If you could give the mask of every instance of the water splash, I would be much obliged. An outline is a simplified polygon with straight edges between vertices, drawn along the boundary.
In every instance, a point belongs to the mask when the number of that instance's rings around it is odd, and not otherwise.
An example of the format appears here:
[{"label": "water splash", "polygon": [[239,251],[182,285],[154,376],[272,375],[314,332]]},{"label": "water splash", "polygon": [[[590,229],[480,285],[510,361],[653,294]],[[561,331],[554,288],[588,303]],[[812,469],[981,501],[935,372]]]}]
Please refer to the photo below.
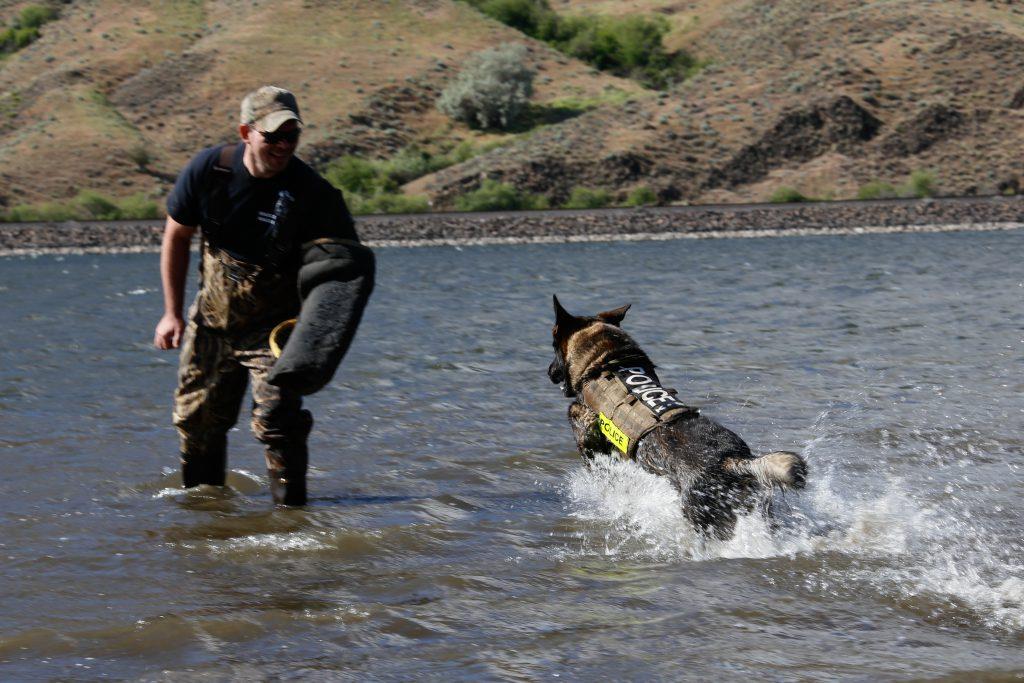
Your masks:
[{"label": "water splash", "polygon": [[618,560],[683,561],[748,558],[759,559],[802,556],[820,562],[820,569],[799,581],[810,590],[827,591],[838,585],[870,590],[908,604],[923,602],[930,618],[960,620],[965,607],[987,626],[1016,631],[1024,629],[1024,569],[1017,559],[1019,546],[1008,547],[1000,535],[984,528],[966,509],[945,508],[912,489],[904,479],[888,476],[876,490],[827,470],[820,472],[806,490],[777,504],[774,524],[756,514],[740,517],[733,538],[726,541],[708,540],[698,534],[682,513],[681,497],[667,479],[648,473],[632,462],[598,456],[590,467],[579,467],[568,473],[564,489],[569,514],[581,524],[575,533],[579,552],[585,555],[601,554]]},{"label": "water splash", "polygon": [[[697,535],[682,513],[678,493],[666,479],[650,474],[631,462],[599,456],[590,467],[573,470],[568,477],[566,492],[570,500],[570,515],[599,532],[604,526],[604,534],[598,543],[605,555],[628,558],[671,559],[692,559],[700,542]],[[578,537],[586,547],[591,545],[588,531],[580,531]]]},{"label": "water splash", "polygon": [[[336,547],[330,535],[325,532],[290,532],[257,534],[221,540],[207,540],[202,543],[202,547],[212,555],[228,556],[235,559],[255,558],[268,556],[275,558],[294,553],[315,553]],[[191,550],[199,547],[195,544]],[[182,547],[188,547],[187,543]]]},{"label": "water splash", "polygon": [[[861,586],[915,607],[936,621],[974,621],[999,630],[1024,631],[1024,580],[1019,529],[994,501],[996,489],[976,486],[974,479],[999,480],[998,475],[980,476],[978,468],[986,461],[997,467],[1011,455],[1000,452],[999,443],[968,426],[952,423],[930,430],[938,433],[921,442],[922,429],[908,425],[888,425],[888,442],[879,444],[878,452],[862,453],[840,426],[850,415],[823,415],[815,425],[818,435],[804,450],[817,462],[816,478],[801,502],[801,514],[811,535],[814,528],[830,530],[814,545],[815,552],[838,552],[851,559],[871,561],[833,569],[835,580]],[[851,474],[851,464],[878,463],[878,468],[866,467]],[[948,439],[944,434],[957,434],[957,439]]]}]

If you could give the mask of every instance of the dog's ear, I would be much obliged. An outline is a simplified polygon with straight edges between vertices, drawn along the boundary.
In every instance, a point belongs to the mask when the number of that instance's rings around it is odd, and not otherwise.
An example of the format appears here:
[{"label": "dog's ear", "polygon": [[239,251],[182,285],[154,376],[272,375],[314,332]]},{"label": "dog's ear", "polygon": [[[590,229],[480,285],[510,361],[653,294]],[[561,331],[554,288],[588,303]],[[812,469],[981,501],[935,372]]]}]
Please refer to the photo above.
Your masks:
[{"label": "dog's ear", "polygon": [[626,313],[632,305],[630,303],[623,306],[609,311],[598,313],[596,317],[604,322],[612,325],[619,326],[624,318]]},{"label": "dog's ear", "polygon": [[581,327],[581,319],[571,314],[565,309],[564,309],[555,295],[553,295],[553,300],[555,316],[555,324],[553,328],[553,335],[555,338],[566,337],[574,331]]},{"label": "dog's ear", "polygon": [[556,325],[564,327],[567,327],[576,322],[577,318],[568,312],[560,303],[556,295],[553,295],[553,303],[556,321]]}]

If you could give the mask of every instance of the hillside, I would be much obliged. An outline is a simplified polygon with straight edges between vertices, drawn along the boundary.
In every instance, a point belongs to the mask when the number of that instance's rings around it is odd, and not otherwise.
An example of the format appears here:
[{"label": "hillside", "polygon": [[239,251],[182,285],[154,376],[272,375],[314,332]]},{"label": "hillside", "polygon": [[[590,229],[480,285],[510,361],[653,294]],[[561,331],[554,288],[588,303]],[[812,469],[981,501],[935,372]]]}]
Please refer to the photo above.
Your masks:
[{"label": "hillside", "polygon": [[[636,188],[650,188],[662,204],[765,201],[783,186],[817,198],[849,198],[873,181],[899,186],[914,172],[927,172],[942,195],[1016,193],[1024,170],[1019,155],[1024,102],[1024,15],[1017,3],[929,0],[873,2],[846,0],[756,2],[733,0],[554,0],[550,5],[562,14],[629,13],[664,16],[672,27],[665,44],[711,62],[691,79],[660,92],[602,73],[453,0],[138,2],[79,0],[61,4],[58,18],[42,27],[40,39],[0,61],[0,207],[72,198],[84,188],[116,197],[139,195],[161,200],[179,167],[200,147],[233,138],[240,95],[266,81],[294,89],[308,123],[299,155],[321,166],[347,153],[382,160],[411,145],[439,153],[464,140],[481,150],[501,144],[477,157],[409,183],[404,192],[429,196],[435,208],[448,208],[488,177],[543,196],[556,207],[578,186],[605,190],[618,202]],[[480,132],[452,122],[434,107],[435,99],[471,53],[506,42],[526,43],[537,76],[532,104],[552,116],[533,130],[510,133]],[[0,18],[15,16],[28,2],[0,2]]]}]

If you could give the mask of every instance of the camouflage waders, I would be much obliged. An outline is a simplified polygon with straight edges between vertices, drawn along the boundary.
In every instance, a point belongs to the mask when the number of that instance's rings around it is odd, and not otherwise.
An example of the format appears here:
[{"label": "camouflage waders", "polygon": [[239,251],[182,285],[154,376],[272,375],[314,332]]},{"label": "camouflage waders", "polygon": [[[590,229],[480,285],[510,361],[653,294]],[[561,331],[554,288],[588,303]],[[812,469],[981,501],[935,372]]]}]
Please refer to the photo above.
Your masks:
[{"label": "camouflage waders", "polygon": [[267,269],[240,261],[205,244],[202,253],[200,290],[190,310],[188,325],[183,338],[173,420],[180,437],[183,484],[186,488],[201,484],[220,485],[225,484],[227,432],[235,425],[249,378],[252,383],[252,429],[257,439],[266,446],[266,459],[274,501],[289,505],[301,505],[306,503],[307,438],[313,423],[310,412],[302,409],[301,396],[266,383],[265,379],[275,360],[269,348],[269,330],[280,321],[296,316],[300,306],[294,269],[284,268]]}]

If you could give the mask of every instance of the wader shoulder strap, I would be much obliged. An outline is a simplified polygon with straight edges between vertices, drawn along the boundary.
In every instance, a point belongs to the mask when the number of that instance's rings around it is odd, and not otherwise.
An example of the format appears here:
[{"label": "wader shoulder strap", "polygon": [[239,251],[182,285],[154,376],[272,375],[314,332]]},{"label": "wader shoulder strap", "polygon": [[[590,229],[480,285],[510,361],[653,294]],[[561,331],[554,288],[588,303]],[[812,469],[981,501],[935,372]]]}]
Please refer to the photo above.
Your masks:
[{"label": "wader shoulder strap", "polygon": [[221,147],[217,158],[205,177],[204,190],[207,196],[206,211],[203,227],[208,236],[215,235],[221,227],[228,211],[228,187],[233,174],[233,159],[236,148],[235,144],[228,144]]},{"label": "wader shoulder strap", "polygon": [[[267,262],[278,266],[286,262],[294,253],[296,230],[292,208],[303,198],[305,187],[301,180],[287,183],[289,187],[279,189],[272,210],[265,213],[267,217],[263,234],[254,236],[262,239],[263,247],[261,256]],[[212,247],[218,247],[223,234],[223,226],[232,208],[229,195],[229,188],[234,172],[233,163],[238,144],[231,143],[221,147],[215,161],[206,174],[204,181],[206,204],[202,225],[205,240]]]},{"label": "wader shoulder strap", "polygon": [[218,234],[228,211],[228,188],[233,172],[233,158],[236,147],[233,143],[221,146],[216,160],[205,176],[203,190],[206,196],[206,210],[201,222],[202,232],[200,239],[199,266],[199,285],[203,285],[204,275],[203,263],[208,241],[212,241],[215,246]]},{"label": "wader shoulder strap", "polygon": [[599,427],[605,436],[625,457],[634,458],[639,440],[656,427],[686,417],[696,417],[700,411],[675,399],[675,391],[661,387],[656,380],[652,369],[641,367],[618,368],[606,370],[598,377],[584,384],[581,398],[586,405],[599,415]]}]

